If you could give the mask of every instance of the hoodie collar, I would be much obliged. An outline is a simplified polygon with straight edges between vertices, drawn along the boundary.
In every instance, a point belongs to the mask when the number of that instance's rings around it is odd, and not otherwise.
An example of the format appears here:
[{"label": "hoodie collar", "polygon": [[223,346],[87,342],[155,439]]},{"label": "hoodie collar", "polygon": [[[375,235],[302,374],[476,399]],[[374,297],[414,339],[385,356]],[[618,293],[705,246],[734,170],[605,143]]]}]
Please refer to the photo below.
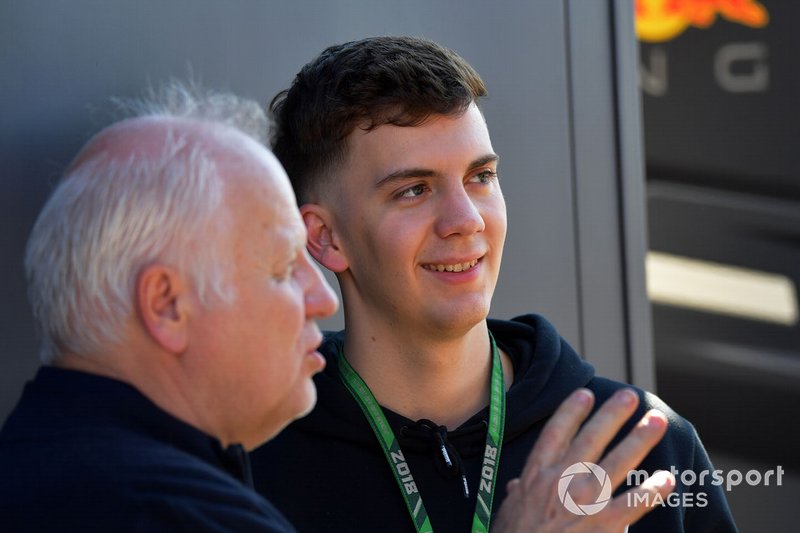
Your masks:
[{"label": "hoodie collar", "polygon": [[[531,314],[517,317],[509,321],[488,319],[487,324],[501,349],[508,354],[514,367],[514,381],[507,393],[505,440],[510,441],[535,423],[550,416],[569,392],[588,383],[594,375],[594,368],[580,357],[547,320],[540,316]],[[325,370],[314,378],[319,397],[316,409],[307,417],[295,422],[295,427],[302,430],[366,446],[373,446],[374,435],[354,400],[342,383],[337,364],[338,346],[344,341],[344,330],[334,333],[328,332],[319,351],[325,356],[327,363]],[[485,425],[488,415],[488,406],[475,414],[458,428],[451,428],[445,433],[434,423],[411,420],[384,407],[384,412],[396,435],[402,435],[403,446],[416,446],[408,441],[418,434],[429,433],[431,442],[437,439],[436,434],[444,435],[448,443],[454,447],[465,457],[481,453],[485,437]]]}]

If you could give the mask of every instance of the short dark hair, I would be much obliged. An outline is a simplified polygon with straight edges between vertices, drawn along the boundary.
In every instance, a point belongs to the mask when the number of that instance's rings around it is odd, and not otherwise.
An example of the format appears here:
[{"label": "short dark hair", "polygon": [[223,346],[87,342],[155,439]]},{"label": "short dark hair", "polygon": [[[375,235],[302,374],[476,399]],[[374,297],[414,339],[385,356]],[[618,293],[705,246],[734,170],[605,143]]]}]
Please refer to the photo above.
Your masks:
[{"label": "short dark hair", "polygon": [[312,201],[316,185],[327,178],[332,168],[343,162],[346,152],[346,138],[357,126],[369,130],[385,124],[401,126],[418,126],[432,115],[456,115],[465,112],[469,105],[488,93],[478,73],[462,58],[454,52],[427,39],[403,36],[399,37],[374,37],[329,47],[300,70],[289,89],[279,92],[269,105],[275,122],[272,139],[273,151],[286,169],[300,204]]}]

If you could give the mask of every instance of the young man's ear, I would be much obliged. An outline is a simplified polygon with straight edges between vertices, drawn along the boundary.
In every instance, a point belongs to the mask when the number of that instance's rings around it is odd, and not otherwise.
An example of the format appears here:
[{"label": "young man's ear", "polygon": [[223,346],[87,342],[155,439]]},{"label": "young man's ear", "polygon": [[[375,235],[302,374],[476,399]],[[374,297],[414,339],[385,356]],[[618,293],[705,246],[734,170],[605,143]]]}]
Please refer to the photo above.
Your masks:
[{"label": "young man's ear", "polygon": [[144,328],[156,342],[169,352],[179,354],[184,352],[188,344],[188,318],[186,307],[188,300],[187,286],[180,275],[172,269],[157,264],[148,267],[139,275],[136,286],[138,311]]},{"label": "young man's ear", "polygon": [[331,223],[332,218],[328,210],[317,204],[305,204],[299,208],[307,229],[308,237],[307,247],[310,253],[317,261],[328,269],[336,273],[345,271],[349,266],[339,242],[338,235],[334,230]]}]

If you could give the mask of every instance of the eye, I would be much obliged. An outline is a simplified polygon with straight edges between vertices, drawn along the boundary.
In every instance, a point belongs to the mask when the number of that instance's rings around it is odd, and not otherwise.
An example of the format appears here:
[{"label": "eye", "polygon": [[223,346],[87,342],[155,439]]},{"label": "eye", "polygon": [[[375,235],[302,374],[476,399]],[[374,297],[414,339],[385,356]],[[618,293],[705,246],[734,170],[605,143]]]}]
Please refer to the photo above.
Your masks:
[{"label": "eye", "polygon": [[410,198],[415,198],[422,195],[426,191],[427,187],[423,184],[418,184],[401,191],[396,197],[405,199]]},{"label": "eye", "polygon": [[289,264],[281,271],[273,275],[273,280],[280,282],[285,282],[291,279],[293,275],[295,266],[295,260]]},{"label": "eye", "polygon": [[489,169],[486,169],[474,175],[470,180],[483,184],[489,184],[496,180],[498,176],[497,172]]}]

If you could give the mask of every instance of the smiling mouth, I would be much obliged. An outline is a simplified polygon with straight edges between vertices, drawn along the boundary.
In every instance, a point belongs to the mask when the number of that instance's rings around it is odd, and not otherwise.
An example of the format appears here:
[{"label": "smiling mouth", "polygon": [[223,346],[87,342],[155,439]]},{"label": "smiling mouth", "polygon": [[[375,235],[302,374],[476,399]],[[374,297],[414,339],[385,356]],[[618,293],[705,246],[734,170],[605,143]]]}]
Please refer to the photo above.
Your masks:
[{"label": "smiling mouth", "polygon": [[441,272],[461,272],[469,270],[475,267],[480,260],[480,258],[474,259],[468,262],[451,264],[423,264],[422,267],[427,270]]}]

